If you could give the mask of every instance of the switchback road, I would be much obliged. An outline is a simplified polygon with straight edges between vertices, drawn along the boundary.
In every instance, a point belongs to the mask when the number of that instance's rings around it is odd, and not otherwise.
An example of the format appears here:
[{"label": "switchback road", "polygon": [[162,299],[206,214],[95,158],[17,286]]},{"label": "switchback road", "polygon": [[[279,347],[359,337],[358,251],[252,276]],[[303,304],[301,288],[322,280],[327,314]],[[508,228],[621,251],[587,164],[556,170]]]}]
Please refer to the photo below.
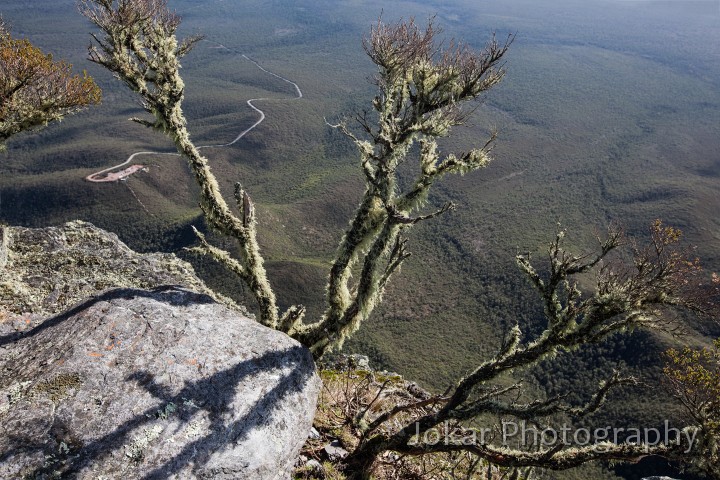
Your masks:
[{"label": "switchback road", "polygon": [[[136,157],[147,155],[163,155],[180,156],[180,154],[173,152],[145,151],[140,151],[132,154],[122,163],[99,171],[85,177],[86,180],[96,183],[109,182],[113,182],[126,179],[134,173],[144,168],[144,165],[138,164],[134,164],[120,171],[115,171],[131,164]],[[252,102],[271,100],[268,98],[253,98],[246,102],[249,106],[259,114],[259,119],[249,127],[242,131],[231,141],[227,143],[198,146],[198,150],[206,148],[212,148],[227,147],[231,146],[239,141],[264,121],[266,117],[265,113]],[[257,62],[246,55],[231,49],[222,44],[213,41],[218,47],[235,53],[252,63],[260,70],[278,79],[288,83],[294,87],[296,94],[296,99],[303,99],[303,94],[298,84],[288,79],[266,69]]]}]

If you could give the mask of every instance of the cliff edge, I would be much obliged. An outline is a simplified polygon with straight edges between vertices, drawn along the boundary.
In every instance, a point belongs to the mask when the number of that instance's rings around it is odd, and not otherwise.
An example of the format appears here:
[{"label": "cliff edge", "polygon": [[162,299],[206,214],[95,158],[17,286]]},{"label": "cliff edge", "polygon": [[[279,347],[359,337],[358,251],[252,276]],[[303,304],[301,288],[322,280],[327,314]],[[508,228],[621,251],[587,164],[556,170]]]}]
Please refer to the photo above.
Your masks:
[{"label": "cliff edge", "polygon": [[114,236],[81,221],[47,229],[6,228],[0,277],[0,478],[217,478],[288,479],[302,444],[310,431],[321,382],[309,351],[287,336],[265,327],[216,301],[188,264],[168,254],[141,255],[131,251]]}]

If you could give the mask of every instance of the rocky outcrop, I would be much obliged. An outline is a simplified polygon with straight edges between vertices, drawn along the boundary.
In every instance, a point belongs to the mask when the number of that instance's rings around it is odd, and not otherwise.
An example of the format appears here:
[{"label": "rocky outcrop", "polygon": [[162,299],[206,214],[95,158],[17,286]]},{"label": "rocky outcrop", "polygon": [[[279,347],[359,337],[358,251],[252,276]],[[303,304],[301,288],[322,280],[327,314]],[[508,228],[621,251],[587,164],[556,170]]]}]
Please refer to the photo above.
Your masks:
[{"label": "rocky outcrop", "polygon": [[178,285],[209,295],[236,308],[229,300],[217,296],[197,277],[191,265],[172,254],[139,254],[128,248],[115,234],[109,233],[86,222],[74,221],[61,226],[36,229],[20,227],[5,227],[0,229],[0,321],[5,317],[15,318],[20,314],[23,322],[34,321],[63,311],[82,300],[113,287],[150,288],[162,285]]},{"label": "rocky outcrop", "polygon": [[152,290],[115,289],[91,299],[22,333],[0,336],[0,478],[143,478],[272,479],[288,477],[300,448],[311,428],[320,382],[309,352],[285,335],[266,328],[214,302],[209,296],[173,287]]},{"label": "rocky outcrop", "polygon": [[272,479],[287,478],[311,426],[321,383],[309,352],[284,334],[266,328],[243,316],[241,307],[213,294],[195,274],[190,265],[171,254],[137,254],[113,235],[84,222],[72,222],[59,227],[39,229],[0,227],[0,478],[75,478],[100,479],[153,478]]}]

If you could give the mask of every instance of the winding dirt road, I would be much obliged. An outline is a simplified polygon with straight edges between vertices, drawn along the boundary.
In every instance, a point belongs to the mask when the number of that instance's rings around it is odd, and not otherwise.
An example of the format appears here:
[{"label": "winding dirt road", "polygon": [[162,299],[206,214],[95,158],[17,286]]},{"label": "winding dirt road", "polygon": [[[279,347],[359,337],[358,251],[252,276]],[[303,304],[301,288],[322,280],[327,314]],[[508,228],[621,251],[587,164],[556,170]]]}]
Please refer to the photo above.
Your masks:
[{"label": "winding dirt road", "polygon": [[[114,182],[127,179],[129,176],[146,167],[141,164],[134,164],[119,171],[114,171],[131,164],[136,157],[146,155],[152,155],[181,156],[175,152],[141,151],[132,154],[122,163],[102,170],[89,175],[85,177],[86,180],[95,183]],[[252,102],[272,100],[264,97],[250,99],[246,103],[260,115],[259,119],[249,127],[238,134],[238,136],[228,143],[197,146],[198,150],[206,148],[210,148],[229,147],[236,143],[240,140],[264,121],[266,117],[265,113],[253,104]],[[254,64],[257,68],[266,73],[292,85],[295,89],[296,93],[295,99],[299,99],[303,98],[303,94],[298,84],[288,79],[266,69],[257,62],[246,55],[231,49],[220,43],[206,40],[217,45],[219,47],[235,53]]]}]

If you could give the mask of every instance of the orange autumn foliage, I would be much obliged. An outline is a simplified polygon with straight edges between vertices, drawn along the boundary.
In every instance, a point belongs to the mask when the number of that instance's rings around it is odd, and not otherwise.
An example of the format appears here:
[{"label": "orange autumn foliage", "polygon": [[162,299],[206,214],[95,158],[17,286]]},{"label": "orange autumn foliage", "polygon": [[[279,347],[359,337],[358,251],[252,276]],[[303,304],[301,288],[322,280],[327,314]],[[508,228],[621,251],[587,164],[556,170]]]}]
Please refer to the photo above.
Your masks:
[{"label": "orange autumn foliage", "polygon": [[20,132],[42,127],[51,122],[78,111],[92,104],[99,104],[102,91],[84,71],[81,75],[73,75],[71,65],[65,61],[54,61],[52,55],[44,53],[27,40],[13,38],[8,30],[0,22],[0,149],[8,138]]}]

